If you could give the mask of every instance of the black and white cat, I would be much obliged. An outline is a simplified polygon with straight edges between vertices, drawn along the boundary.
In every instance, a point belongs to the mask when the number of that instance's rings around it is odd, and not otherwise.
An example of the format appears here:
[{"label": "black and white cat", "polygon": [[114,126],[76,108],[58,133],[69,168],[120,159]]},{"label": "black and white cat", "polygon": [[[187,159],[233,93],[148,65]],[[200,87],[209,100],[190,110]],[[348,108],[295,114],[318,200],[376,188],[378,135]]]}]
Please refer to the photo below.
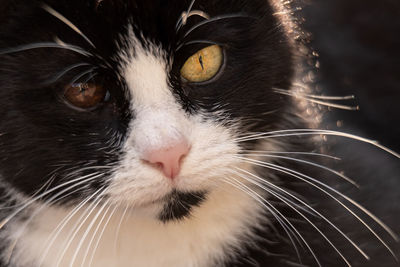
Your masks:
[{"label": "black and white cat", "polygon": [[299,34],[296,24],[290,16],[292,6],[277,0],[191,0],[173,1],[151,0],[67,0],[0,0],[0,177],[1,207],[0,218],[1,266],[26,267],[91,266],[95,267],[168,266],[348,266],[395,266],[396,251],[390,244],[398,235],[374,214],[341,192],[342,187],[357,185],[353,180],[328,166],[337,159],[326,151],[324,137],[337,136],[374,145],[395,157],[396,153],[371,141],[349,134],[318,129],[322,116],[318,105],[329,104],[328,100],[347,99],[314,95],[302,81],[304,49],[296,40]]}]

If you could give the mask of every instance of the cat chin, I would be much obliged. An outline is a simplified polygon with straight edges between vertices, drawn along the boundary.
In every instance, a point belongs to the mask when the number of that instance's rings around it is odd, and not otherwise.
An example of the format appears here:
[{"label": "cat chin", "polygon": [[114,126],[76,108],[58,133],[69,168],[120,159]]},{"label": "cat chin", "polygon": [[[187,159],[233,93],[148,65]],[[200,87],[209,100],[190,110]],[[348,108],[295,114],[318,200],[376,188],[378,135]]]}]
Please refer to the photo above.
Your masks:
[{"label": "cat chin", "polygon": [[[114,210],[114,206],[102,208],[102,204],[93,211],[85,225],[81,227],[77,235],[72,235],[81,215],[85,212],[86,208],[74,215],[69,224],[52,240],[60,224],[72,210],[50,207],[42,212],[29,227],[30,231],[20,240],[14,252],[13,262],[20,266],[24,266],[30,262],[39,262],[44,261],[44,266],[70,266],[70,260],[77,251],[77,246],[82,245],[83,249],[82,253],[78,253],[75,260],[78,265],[85,260],[89,261],[91,254],[85,259],[85,252],[93,235],[93,228],[86,239],[82,239],[87,225],[94,221],[94,228],[104,215],[104,220],[109,222],[101,236],[102,242],[99,242],[93,258],[93,266],[103,267],[116,266],[124,267],[134,266],[214,266],[213,262],[218,262],[234,256],[235,252],[243,242],[254,236],[253,227],[257,227],[263,214],[261,207],[247,194],[225,184],[225,188],[219,188],[205,195],[205,201],[198,206],[193,208],[192,214],[166,222],[152,219],[158,216],[164,207],[158,203],[154,203],[146,207],[130,208],[124,211],[124,205],[119,209]],[[10,230],[10,241],[18,238],[18,231]],[[97,245],[94,239],[89,253],[94,252],[93,247]],[[165,200],[177,197],[178,193],[174,193]],[[13,225],[17,230],[24,222]],[[102,226],[97,230],[102,233]]]},{"label": "cat chin", "polygon": [[132,217],[147,219],[158,220],[165,223],[180,221],[190,217],[194,208],[199,207],[206,201],[208,192],[204,191],[180,192],[182,191],[174,190],[167,195],[159,199],[147,202],[135,203],[115,204],[116,206],[125,207],[127,213]]}]

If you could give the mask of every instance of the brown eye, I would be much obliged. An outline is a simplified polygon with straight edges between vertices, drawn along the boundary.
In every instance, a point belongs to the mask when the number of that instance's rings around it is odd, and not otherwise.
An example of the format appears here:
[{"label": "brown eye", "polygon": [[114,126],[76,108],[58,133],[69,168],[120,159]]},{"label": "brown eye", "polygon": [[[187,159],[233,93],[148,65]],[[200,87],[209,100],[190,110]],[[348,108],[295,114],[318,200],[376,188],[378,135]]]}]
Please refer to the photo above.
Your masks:
[{"label": "brown eye", "polygon": [[101,103],[105,99],[107,94],[107,90],[102,86],[91,83],[77,83],[79,84],[74,84],[67,86],[65,90],[64,97],[68,103],[75,107],[82,109],[90,109],[95,107]]}]

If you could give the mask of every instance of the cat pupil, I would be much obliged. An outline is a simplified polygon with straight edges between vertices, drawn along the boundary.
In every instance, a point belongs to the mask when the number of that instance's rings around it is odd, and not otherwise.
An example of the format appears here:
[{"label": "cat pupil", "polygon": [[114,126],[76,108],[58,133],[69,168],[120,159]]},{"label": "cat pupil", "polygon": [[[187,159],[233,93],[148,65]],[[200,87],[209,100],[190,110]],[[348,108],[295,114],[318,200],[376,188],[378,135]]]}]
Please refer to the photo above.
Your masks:
[{"label": "cat pupil", "polygon": [[202,56],[200,54],[199,58],[199,62],[203,70],[204,70],[204,65]]}]

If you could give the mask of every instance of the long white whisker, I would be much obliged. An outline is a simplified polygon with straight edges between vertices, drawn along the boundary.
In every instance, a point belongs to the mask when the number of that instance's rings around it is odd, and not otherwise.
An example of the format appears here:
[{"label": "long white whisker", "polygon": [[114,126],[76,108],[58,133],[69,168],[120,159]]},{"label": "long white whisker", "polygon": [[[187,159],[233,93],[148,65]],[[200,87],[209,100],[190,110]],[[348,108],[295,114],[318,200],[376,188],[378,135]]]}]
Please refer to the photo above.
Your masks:
[{"label": "long white whisker", "polygon": [[[84,265],[86,261],[89,254],[90,249],[92,246],[97,234],[105,219],[107,215],[111,208],[111,205],[108,204],[108,206],[106,210],[104,211],[102,216],[97,224],[96,228],[94,230],[89,242],[83,255],[85,255],[81,263],[81,267],[84,267]],[[95,220],[92,222],[95,223]],[[91,231],[88,228],[89,232]],[[72,263],[71,266],[73,265]],[[83,245],[83,242],[82,243]]]},{"label": "long white whisker", "polygon": [[306,94],[299,92],[293,92],[277,88],[273,88],[274,90],[278,92],[291,93],[294,95],[298,95],[310,98],[312,98],[324,100],[331,100],[336,101],[349,100],[353,100],[356,98],[355,95],[341,96],[326,96],[320,95]]},{"label": "long white whisker", "polygon": [[73,228],[71,232],[68,236],[70,236],[69,240],[66,243],[63,250],[58,259],[55,267],[59,267],[67,252],[72,243],[75,239],[79,232],[82,227],[92,214],[103,199],[104,195],[103,197],[101,194],[97,197],[95,202],[91,203],[87,209],[87,213],[86,211],[81,217],[77,223]]},{"label": "long white whisker", "polygon": [[304,160],[290,157],[283,156],[279,156],[266,154],[242,154],[245,156],[250,156],[267,157],[280,159],[284,159],[297,162],[302,163],[319,168],[320,168],[336,175],[340,177],[358,188],[360,188],[360,185],[350,178],[343,174],[339,172],[325,166],[318,164],[314,162]]},{"label": "long white whisker", "polygon": [[[95,177],[93,174],[86,176],[75,179],[68,181],[49,190],[45,192],[34,198],[33,198],[20,208],[15,211],[10,215],[3,220],[0,224],[0,229],[1,229],[17,215],[21,212],[26,208],[43,197],[63,187],[68,185],[73,184],[70,188],[67,188],[67,190],[77,187],[88,182],[96,179],[102,176],[104,174],[95,175]],[[64,190],[52,197],[53,200],[62,194],[65,193],[66,190]],[[90,177],[89,179],[87,178]]]},{"label": "long white whisker", "polygon": [[242,150],[243,152],[252,153],[258,153],[277,154],[284,154],[291,155],[289,154],[296,155],[301,155],[312,156],[316,156],[323,157],[335,160],[341,160],[341,158],[330,155],[318,153],[310,152],[300,152],[302,151],[296,152],[289,152],[281,151],[255,150]]},{"label": "long white whisker", "polygon": [[[41,211],[45,209],[46,206],[52,205],[57,202],[58,202],[67,197],[80,191],[82,190],[79,188],[59,198],[51,199],[45,203],[38,209],[33,212],[30,216],[18,230],[19,234],[18,234],[17,238],[15,238],[13,245],[8,258],[8,262],[10,261],[15,247],[25,232],[26,229],[36,217],[37,216],[39,215]],[[67,188],[69,189],[64,190],[65,193],[67,191],[71,188]]]},{"label": "long white whisker", "polygon": [[[280,195],[280,197],[284,199],[290,203],[294,206],[308,214],[316,217],[320,217],[311,209],[307,209],[309,205],[305,206],[302,206],[298,204],[286,197],[284,195],[291,197],[296,200],[301,198],[297,197],[292,197],[295,195],[294,194],[280,187],[269,182],[265,181],[262,180],[261,182],[266,185],[270,187],[268,188],[261,188],[263,189],[269,193],[272,191],[273,192]],[[246,180],[248,180],[246,178],[242,177],[242,175],[236,171],[230,171],[230,172],[235,175],[241,177]],[[235,167],[236,170],[244,172],[249,174],[251,174],[246,171]],[[283,193],[285,195],[279,194],[278,191]]]},{"label": "long white whisker", "polygon": [[65,227],[76,214],[87,204],[90,200],[99,195],[101,195],[101,191],[103,191],[105,187],[102,187],[84,200],[68,214],[52,232],[49,236],[48,240],[45,242],[49,244],[47,245],[45,250],[42,254],[42,256],[39,262],[39,267],[43,264],[44,260],[49,252],[51,247],[53,244],[57,239],[59,235]]},{"label": "long white whisker", "polygon": [[[81,250],[83,244],[90,232],[97,220],[101,214],[105,214],[104,210],[108,205],[110,201],[106,201],[100,208],[90,223],[87,227],[86,230],[82,236],[76,248],[69,265],[71,267],[73,267],[74,263],[76,260],[78,255]],[[106,215],[103,215],[103,219],[105,216]]]},{"label": "long white whisker", "polygon": [[[349,267],[352,265],[349,262],[340,251],[332,242],[315,224],[288,202],[282,198],[281,197],[280,195],[270,191],[270,193],[279,199],[294,211],[298,214],[305,220],[315,229],[320,233],[320,234],[330,245],[339,255],[345,262]],[[315,212],[322,218],[330,224],[336,228],[338,228],[327,219],[310,206],[304,202],[299,199],[296,199],[301,202],[303,203],[301,204],[308,206],[308,208],[310,208]],[[263,189],[265,189],[265,187],[258,183],[247,178],[243,176],[239,176],[241,177],[249,182],[254,184],[258,186]],[[338,231],[342,234],[340,230]]]},{"label": "long white whisker", "polygon": [[365,138],[351,134],[343,132],[329,130],[315,129],[290,129],[292,130],[271,131],[273,132],[262,133],[236,139],[240,142],[250,141],[253,140],[273,138],[284,137],[300,136],[321,135],[342,137],[350,139],[359,141],[365,143],[370,144],[400,159],[400,154],[399,154],[392,150],[382,145],[375,141]]},{"label": "long white whisker", "polygon": [[188,19],[192,16],[196,16],[195,15],[202,17],[206,19],[210,19],[209,15],[202,11],[198,10],[192,10],[196,0],[193,0],[190,5],[187,11],[182,13],[179,19],[176,24],[176,32],[179,32],[180,29],[187,24]]},{"label": "long white whisker", "polygon": [[292,237],[292,233],[296,240],[297,242],[302,245],[302,244],[298,238],[297,235],[301,235],[300,234],[297,230],[282,214],[278,216],[278,212],[280,213],[273,205],[268,202],[264,203],[256,194],[256,193],[251,192],[241,185],[238,184],[233,181],[230,181],[230,180],[226,178],[222,181],[245,193],[251,197],[267,209],[271,214],[277,221],[288,236],[298,258],[301,259],[301,257],[299,251],[293,238]]},{"label": "long white whisker", "polygon": [[117,248],[119,240],[120,231],[125,217],[127,213],[129,208],[129,204],[127,204],[124,210],[117,227],[116,232],[114,243],[114,254],[117,255]]},{"label": "long white whisker", "polygon": [[[241,158],[245,161],[254,164],[254,165],[271,169],[284,173],[301,180],[312,186],[316,188],[327,195],[334,200],[343,207],[350,213],[368,229],[388,250],[393,256],[397,261],[397,257],[392,250],[380,236],[363,220],[352,210],[348,206],[343,203],[337,198],[327,191],[316,184],[318,184],[337,194],[345,199],[354,205],[361,210],[382,227],[389,234],[397,241],[398,239],[397,235],[385,224],[365,208],[347,196],[335,189],[321,182],[314,178],[299,172],[278,165],[255,160]],[[355,248],[358,249],[361,254],[368,259],[368,256],[357,246],[353,243]]]},{"label": "long white whisker", "polygon": [[41,187],[31,196],[29,196],[28,200],[23,202],[24,203],[19,203],[14,205],[0,208],[0,210],[7,210],[17,208],[23,206],[25,203],[39,194],[43,190],[45,190],[45,192],[54,180],[55,178],[55,174],[53,174],[51,178]]},{"label": "long white whisker", "polygon": [[114,167],[108,166],[92,166],[90,167],[86,167],[78,169],[74,171],[69,172],[65,179],[68,179],[79,174],[80,173],[87,171],[94,170],[109,170],[113,168]]},{"label": "long white whisker", "polygon": [[89,267],[91,267],[96,253],[97,248],[98,249],[100,242],[107,227],[111,219],[115,213],[115,212],[118,208],[118,206],[115,206],[113,210],[109,216],[102,229],[97,241],[96,242],[92,255],[89,262]]},{"label": "long white whisker", "polygon": [[187,24],[188,19],[193,16],[199,16],[205,19],[209,20],[210,18],[210,16],[206,13],[204,11],[196,10],[192,10],[194,11],[187,12],[183,12],[180,19],[177,24],[176,29],[176,30],[178,33],[180,29]]},{"label": "long white whisker", "polygon": [[83,32],[69,20],[58,12],[49,6],[45,4],[42,4],[42,8],[50,14],[58,19],[73,30],[86,40],[92,47],[96,48],[96,47],[85,34],[81,33]]},{"label": "long white whisker", "polygon": [[86,57],[89,57],[93,55],[80,47],[68,44],[60,44],[53,42],[41,42],[39,43],[34,43],[18,46],[11,48],[0,50],[0,55],[10,54],[15,53],[22,52],[35,49],[47,48],[64,49],[72,51],[82,55]]},{"label": "long white whisker", "polygon": [[319,267],[323,266],[319,262],[318,258],[311,247],[305,239],[293,224],[278,210],[273,206],[270,204],[261,196],[256,192],[236,179],[231,177],[236,183],[240,185],[240,187],[245,188],[245,191],[252,193],[248,195],[253,196],[255,196],[253,198],[263,206],[266,207],[271,213],[271,208],[275,210],[286,222],[286,223],[290,225],[300,238],[307,247],[310,252],[314,258]]},{"label": "long white whisker", "polygon": [[[287,200],[286,200],[282,198],[274,192],[272,192],[267,188],[261,184],[259,183],[260,182],[266,185],[269,186],[276,188],[276,189],[281,191],[282,189],[278,186],[274,185],[274,184],[267,181],[258,176],[247,171],[239,168],[235,168],[249,175],[259,181],[257,182],[253,180],[248,177],[247,178],[242,175],[238,174],[241,177],[246,180],[256,185],[265,190],[266,190],[273,195],[288,205]],[[355,244],[347,235],[322,214],[308,204],[299,198],[288,192],[285,192],[288,194],[294,199],[311,210],[330,225],[337,231],[352,244]],[[350,263],[348,261],[342,254],[324,234],[323,236],[335,250],[344,260],[350,267]],[[305,218],[304,215],[300,215],[304,218]],[[296,212],[300,214],[300,213],[296,211]],[[308,218],[307,221],[309,222]]]},{"label": "long white whisker", "polygon": [[350,110],[355,111],[353,110],[358,110],[361,108],[358,106],[354,106],[356,107],[339,104],[323,101],[312,97],[308,97],[304,95],[293,93],[288,91],[280,90],[274,90],[275,92],[280,94],[297,98],[311,102],[317,104],[334,108],[346,110]]}]

